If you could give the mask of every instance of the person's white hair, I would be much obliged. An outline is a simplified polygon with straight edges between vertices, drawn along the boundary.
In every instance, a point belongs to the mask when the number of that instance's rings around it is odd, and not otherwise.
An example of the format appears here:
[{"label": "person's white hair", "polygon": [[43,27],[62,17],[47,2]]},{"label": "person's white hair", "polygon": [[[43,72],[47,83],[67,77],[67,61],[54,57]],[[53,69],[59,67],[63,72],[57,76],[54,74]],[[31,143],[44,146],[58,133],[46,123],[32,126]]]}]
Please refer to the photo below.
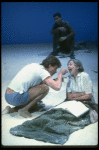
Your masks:
[{"label": "person's white hair", "polygon": [[73,61],[76,66],[80,68],[79,69],[78,68],[79,72],[83,72],[84,70],[83,66],[80,60],[76,59],[71,59],[67,62],[70,63],[68,62]]}]

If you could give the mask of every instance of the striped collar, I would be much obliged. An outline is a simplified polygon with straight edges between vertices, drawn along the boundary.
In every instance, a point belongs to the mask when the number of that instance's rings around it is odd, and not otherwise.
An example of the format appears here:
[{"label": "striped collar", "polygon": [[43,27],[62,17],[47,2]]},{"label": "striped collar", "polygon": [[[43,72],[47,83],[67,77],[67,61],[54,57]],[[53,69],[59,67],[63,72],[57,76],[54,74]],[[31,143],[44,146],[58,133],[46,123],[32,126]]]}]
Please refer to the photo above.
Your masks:
[{"label": "striped collar", "polygon": [[[76,77],[76,78],[82,75],[80,74],[83,72],[79,72]],[[74,77],[70,75],[71,78],[75,78]]]}]

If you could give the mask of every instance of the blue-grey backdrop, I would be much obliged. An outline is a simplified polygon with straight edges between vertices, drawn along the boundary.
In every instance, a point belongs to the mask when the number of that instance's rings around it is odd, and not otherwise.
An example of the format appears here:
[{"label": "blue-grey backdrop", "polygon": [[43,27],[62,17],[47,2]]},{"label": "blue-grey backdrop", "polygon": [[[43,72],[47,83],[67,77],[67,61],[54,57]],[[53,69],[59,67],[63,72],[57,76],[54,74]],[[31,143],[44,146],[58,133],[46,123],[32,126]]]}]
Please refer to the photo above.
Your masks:
[{"label": "blue-grey backdrop", "polygon": [[53,14],[57,12],[60,12],[62,16],[62,19],[69,22],[75,31],[76,32],[75,41],[97,41],[98,39],[98,2],[2,2],[1,5],[1,44],[21,44],[44,43],[48,43],[52,42],[53,37],[50,33],[51,30],[54,24]]}]

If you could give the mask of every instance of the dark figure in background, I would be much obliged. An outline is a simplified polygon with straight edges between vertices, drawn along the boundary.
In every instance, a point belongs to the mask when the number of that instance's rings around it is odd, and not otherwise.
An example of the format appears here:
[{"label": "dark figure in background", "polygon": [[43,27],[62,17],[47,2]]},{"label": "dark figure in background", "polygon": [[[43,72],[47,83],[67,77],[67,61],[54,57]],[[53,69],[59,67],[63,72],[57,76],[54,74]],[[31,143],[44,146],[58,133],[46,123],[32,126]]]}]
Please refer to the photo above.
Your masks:
[{"label": "dark figure in background", "polygon": [[53,34],[53,52],[49,55],[54,55],[54,56],[58,55],[59,52],[67,54],[70,54],[70,56],[73,60],[74,56],[74,45],[75,41],[74,39],[75,33],[71,26],[67,21],[63,21],[61,17],[61,14],[59,13],[57,13],[53,15],[55,22],[55,23],[51,31],[51,34]]}]

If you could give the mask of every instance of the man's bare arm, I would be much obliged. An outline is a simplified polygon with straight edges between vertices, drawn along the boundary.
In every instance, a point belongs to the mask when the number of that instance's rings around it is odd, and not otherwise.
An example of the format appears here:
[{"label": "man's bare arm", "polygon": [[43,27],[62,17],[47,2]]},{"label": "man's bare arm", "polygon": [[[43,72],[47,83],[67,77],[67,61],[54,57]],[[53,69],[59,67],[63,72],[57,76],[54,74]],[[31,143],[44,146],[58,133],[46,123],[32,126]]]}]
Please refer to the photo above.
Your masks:
[{"label": "man's bare arm", "polygon": [[44,81],[45,83],[55,90],[58,90],[56,91],[60,90],[62,82],[62,75],[64,75],[69,71],[66,69],[61,69],[61,71],[59,72],[57,80],[52,79],[51,77],[47,77]]}]

